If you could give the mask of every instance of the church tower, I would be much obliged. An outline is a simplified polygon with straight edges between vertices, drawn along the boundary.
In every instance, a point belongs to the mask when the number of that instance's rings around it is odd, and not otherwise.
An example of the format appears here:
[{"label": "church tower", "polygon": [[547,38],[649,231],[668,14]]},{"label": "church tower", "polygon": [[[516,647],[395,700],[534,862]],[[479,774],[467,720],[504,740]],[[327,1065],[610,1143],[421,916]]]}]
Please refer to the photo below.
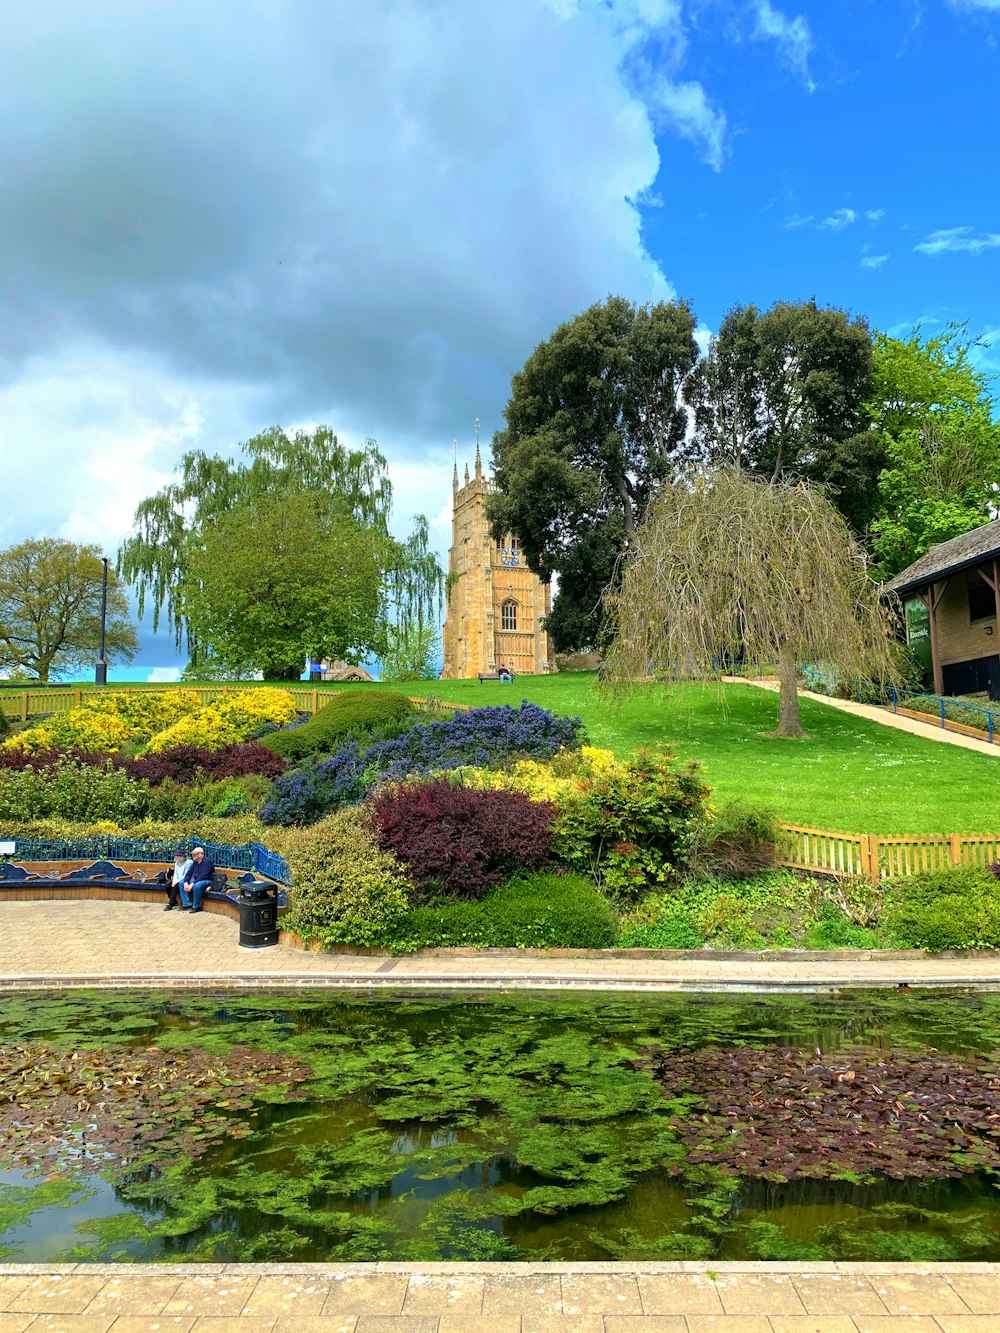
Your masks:
[{"label": "church tower", "polygon": [[478,442],[472,479],[466,464],[463,485],[459,484],[457,461],[453,473],[453,528],[449,562],[447,611],[443,633],[444,665],[441,678],[456,679],[494,673],[504,664],[517,675],[543,674],[556,670],[548,636],[541,624],[551,607],[551,590],[527,568],[514,537],[506,536],[499,542],[492,540],[484,506],[494,485],[484,476]]}]

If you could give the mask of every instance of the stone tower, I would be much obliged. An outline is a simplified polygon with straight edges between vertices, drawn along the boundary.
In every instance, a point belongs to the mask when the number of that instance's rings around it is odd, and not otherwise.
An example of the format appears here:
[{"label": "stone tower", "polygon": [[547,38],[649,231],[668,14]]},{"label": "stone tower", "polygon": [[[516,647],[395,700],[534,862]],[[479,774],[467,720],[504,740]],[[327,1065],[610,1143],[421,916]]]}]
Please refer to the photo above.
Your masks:
[{"label": "stone tower", "polygon": [[453,528],[449,562],[449,591],[443,636],[444,658],[442,678],[453,679],[494,672],[504,664],[516,674],[541,674],[556,670],[542,619],[550,612],[551,589],[526,567],[514,538],[508,536],[498,543],[491,538],[485,510],[486,498],[494,487],[483,474],[480,452],[477,444],[473,478],[465,466],[464,483],[460,487],[456,462],[453,478]]}]

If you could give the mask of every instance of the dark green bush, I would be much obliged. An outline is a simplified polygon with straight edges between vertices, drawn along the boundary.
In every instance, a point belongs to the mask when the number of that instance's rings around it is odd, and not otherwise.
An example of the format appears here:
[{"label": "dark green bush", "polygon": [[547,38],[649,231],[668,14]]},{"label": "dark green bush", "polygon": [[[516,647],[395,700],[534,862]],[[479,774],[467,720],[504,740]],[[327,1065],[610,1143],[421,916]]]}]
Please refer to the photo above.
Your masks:
[{"label": "dark green bush", "polygon": [[6,715],[1,708],[0,711],[0,740],[2,740],[8,736],[10,729],[10,725]]},{"label": "dark green bush", "polygon": [[395,924],[390,937],[384,940],[398,953],[433,947],[580,948],[606,948],[614,945],[618,931],[617,917],[609,901],[583,875],[540,873],[520,877],[500,886],[478,902],[449,903],[412,909]]},{"label": "dark green bush", "polygon": [[817,919],[802,937],[801,947],[822,950],[855,949],[873,949],[889,947],[878,931],[855,924],[835,903],[825,902],[819,908]]},{"label": "dark green bush", "polygon": [[310,721],[295,727],[274,732],[261,738],[261,743],[288,760],[297,761],[312,755],[340,748],[348,739],[377,732],[380,736],[400,734],[395,724],[405,722],[408,726],[416,709],[405,695],[392,691],[372,691],[357,689],[339,693],[320,709]]},{"label": "dark green bush", "polygon": [[942,950],[1000,946],[1000,885],[986,869],[960,867],[892,880],[887,889],[882,921],[905,944],[934,952]]},{"label": "dark green bush", "polygon": [[695,821],[688,858],[689,872],[698,878],[755,876],[774,867],[777,823],[774,812],[732,800],[704,817]]}]

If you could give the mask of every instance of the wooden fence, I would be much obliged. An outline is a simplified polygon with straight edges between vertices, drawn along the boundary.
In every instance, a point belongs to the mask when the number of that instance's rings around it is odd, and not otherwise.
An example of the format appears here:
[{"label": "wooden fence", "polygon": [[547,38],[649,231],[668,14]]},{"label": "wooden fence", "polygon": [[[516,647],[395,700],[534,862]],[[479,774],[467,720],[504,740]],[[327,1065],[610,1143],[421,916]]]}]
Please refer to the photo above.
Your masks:
[{"label": "wooden fence", "polygon": [[886,879],[962,865],[982,866],[1000,860],[1000,834],[881,835],[833,831],[793,824],[780,824],[777,843],[777,863],[799,869],[812,870],[838,877],[861,876],[873,883]]},{"label": "wooden fence", "polygon": [[[0,689],[0,711],[8,718],[25,721],[31,718],[65,711],[79,706],[86,695],[102,687],[92,686],[75,686],[37,687],[20,690]],[[337,691],[290,684],[278,686],[291,694],[297,710],[302,713],[315,714],[321,706],[321,699],[325,702],[334,697]],[[207,705],[222,696],[255,686],[244,684],[217,686],[182,686],[197,693],[201,706]],[[105,687],[117,693],[133,691],[149,692],[158,689],[177,689],[176,685],[130,685],[124,684]],[[441,701],[441,707],[460,712],[468,711],[470,706]],[[411,702],[421,704],[426,702],[426,697],[411,696]]]}]

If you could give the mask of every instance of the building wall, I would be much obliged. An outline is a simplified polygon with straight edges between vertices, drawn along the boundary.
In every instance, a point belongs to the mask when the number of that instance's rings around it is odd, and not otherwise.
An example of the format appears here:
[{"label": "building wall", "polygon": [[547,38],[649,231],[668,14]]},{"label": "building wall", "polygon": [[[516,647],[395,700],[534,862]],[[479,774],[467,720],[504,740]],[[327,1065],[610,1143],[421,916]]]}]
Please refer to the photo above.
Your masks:
[{"label": "building wall", "polygon": [[970,620],[969,587],[988,587],[974,569],[952,575],[937,610],[937,635],[942,665],[991,656],[999,651],[996,616],[974,621]]},{"label": "building wall", "polygon": [[[525,566],[511,537],[498,544],[491,538],[484,505],[492,484],[483,476],[479,455],[471,480],[466,469],[464,485],[459,487],[457,473],[454,480],[452,545],[449,554],[449,592],[443,638],[444,656],[443,679],[467,678],[496,671],[502,663],[518,674],[542,674],[556,670],[543,620],[550,610],[550,590]],[[504,603],[511,604],[514,628],[504,627]]]}]

